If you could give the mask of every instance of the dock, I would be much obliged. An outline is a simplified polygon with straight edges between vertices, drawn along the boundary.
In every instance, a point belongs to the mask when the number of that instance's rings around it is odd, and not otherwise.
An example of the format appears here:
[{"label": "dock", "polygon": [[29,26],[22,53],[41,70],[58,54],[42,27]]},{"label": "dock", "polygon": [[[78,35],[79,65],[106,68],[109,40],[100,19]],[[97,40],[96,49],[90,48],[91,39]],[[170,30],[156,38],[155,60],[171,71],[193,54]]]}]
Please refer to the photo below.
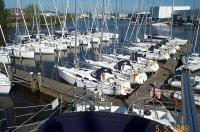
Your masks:
[{"label": "dock", "polygon": [[[87,91],[87,93],[91,93],[91,91],[79,88],[75,88],[74,86],[54,80],[50,79],[47,78],[42,76],[41,73],[34,74],[33,72],[28,72],[11,67],[7,69],[9,73],[12,77],[12,78],[14,85],[17,85],[24,88],[29,89],[33,92],[36,92],[44,94],[57,98],[61,99],[65,102],[67,103],[71,103],[75,96],[82,93],[82,94],[86,92]],[[115,105],[122,105],[123,103],[123,101],[114,97],[106,96],[106,100],[111,102]]]},{"label": "dock", "polygon": [[[9,67],[8,70],[9,74],[13,77],[12,78],[14,85],[16,85],[29,89],[34,92],[38,92],[44,94],[57,98],[61,99],[65,102],[70,103],[74,98],[74,97],[80,93],[84,93],[86,90],[80,88],[76,88],[73,86],[66,83],[62,83],[62,82],[47,78],[42,76],[41,73],[37,73],[29,72],[31,73],[22,70],[16,69],[12,67]],[[192,44],[186,44],[181,47],[181,48],[176,54],[174,57],[168,60],[161,66],[160,66],[159,70],[155,73],[145,82],[124,100],[114,97],[110,96],[106,96],[106,100],[113,103],[113,105],[123,105],[125,104],[129,106],[133,102],[140,97],[149,97],[150,89],[152,88],[152,84],[156,83],[157,84],[163,84],[169,78],[171,74],[173,74],[178,63],[182,57],[184,55],[188,52],[193,48]],[[86,92],[92,92],[87,90],[88,91]]]},{"label": "dock", "polygon": [[137,99],[141,97],[149,97],[150,95],[150,90],[152,87],[153,89],[152,84],[156,83],[157,84],[163,84],[169,78],[171,74],[173,74],[179,61],[181,61],[182,56],[183,56],[193,48],[192,44],[184,44],[178,51],[173,58],[168,60],[161,66],[160,66],[159,70],[155,73],[145,82],[130,95],[125,101],[125,102],[128,106]]}]

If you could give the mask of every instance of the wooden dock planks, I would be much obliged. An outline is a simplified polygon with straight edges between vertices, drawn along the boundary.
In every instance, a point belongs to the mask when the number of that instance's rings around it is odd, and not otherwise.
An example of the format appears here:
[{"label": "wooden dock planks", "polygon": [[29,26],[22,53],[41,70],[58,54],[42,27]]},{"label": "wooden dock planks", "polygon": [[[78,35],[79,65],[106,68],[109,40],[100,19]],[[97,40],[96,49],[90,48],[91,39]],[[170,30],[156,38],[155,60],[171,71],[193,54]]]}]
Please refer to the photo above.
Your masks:
[{"label": "wooden dock planks", "polygon": [[[33,92],[38,91],[47,95],[53,96],[53,97],[61,99],[61,95],[62,95],[62,99],[66,102],[70,103],[74,97],[75,95],[82,94],[86,91],[80,88],[75,88],[74,86],[54,80],[46,78],[41,76],[41,74],[32,74],[28,72],[22,70],[11,68],[7,68],[10,70],[8,70],[13,79],[13,83],[19,86],[21,86],[25,88],[27,88],[33,91]],[[111,102],[115,105],[120,105],[124,104],[122,100],[113,97],[107,96],[106,95],[106,99]],[[87,93],[91,93],[91,91],[87,91]],[[5,74],[5,70],[2,69],[2,70]]]},{"label": "wooden dock planks", "polygon": [[125,100],[125,102],[127,105],[131,105],[131,103],[135,101],[137,98],[142,97],[149,97],[150,93],[150,89],[152,88],[151,83],[152,85],[155,81],[157,85],[158,84],[161,84],[165,82],[170,76],[171,73],[173,73],[178,63],[178,62],[185,53],[190,51],[191,50],[193,46],[191,44],[187,44],[183,46],[182,46],[180,50],[179,50],[175,56],[176,59],[170,59],[166,61],[166,63],[161,66],[157,72],[153,75],[137,89],[136,90],[136,91]]}]

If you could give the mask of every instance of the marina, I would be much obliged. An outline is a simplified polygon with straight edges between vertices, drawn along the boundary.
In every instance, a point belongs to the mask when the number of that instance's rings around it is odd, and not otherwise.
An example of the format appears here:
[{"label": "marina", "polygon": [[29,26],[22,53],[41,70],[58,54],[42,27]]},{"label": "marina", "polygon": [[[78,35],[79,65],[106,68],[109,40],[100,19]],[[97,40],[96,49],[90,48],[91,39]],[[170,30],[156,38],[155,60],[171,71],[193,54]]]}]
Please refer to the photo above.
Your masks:
[{"label": "marina", "polygon": [[[66,131],[103,131],[112,130],[117,132],[126,131],[177,131],[197,132],[200,130],[199,125],[200,113],[200,76],[199,72],[200,68],[200,45],[199,30],[200,24],[198,8],[193,5],[182,5],[174,0],[169,4],[157,6],[154,2],[146,1],[145,0],[132,2],[133,6],[123,10],[123,6],[128,7],[121,1],[98,0],[92,1],[88,0],[84,2],[76,0],[70,1],[69,0],[59,1],[49,0],[47,3],[42,0],[35,1],[35,0],[24,3],[20,0],[16,0],[15,4],[11,5],[5,1],[5,5],[14,8],[6,7],[10,12],[8,15],[9,26],[6,28],[0,19],[0,32],[1,30],[0,43],[2,46],[0,49],[0,131],[24,132],[35,131],[43,132]],[[85,8],[87,2],[88,9]],[[143,6],[144,9],[139,9]]]}]

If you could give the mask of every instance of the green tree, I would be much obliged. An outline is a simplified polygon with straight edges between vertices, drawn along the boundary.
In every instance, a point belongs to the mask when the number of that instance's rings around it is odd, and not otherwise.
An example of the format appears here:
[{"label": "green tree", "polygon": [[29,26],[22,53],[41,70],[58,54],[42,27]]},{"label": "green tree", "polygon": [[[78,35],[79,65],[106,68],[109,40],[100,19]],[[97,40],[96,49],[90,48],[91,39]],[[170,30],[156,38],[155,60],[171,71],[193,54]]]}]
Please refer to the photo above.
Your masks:
[{"label": "green tree", "polygon": [[36,17],[37,13],[38,15],[39,9],[37,5],[34,6],[34,4],[30,4],[27,6],[26,7],[24,11],[26,20],[28,23],[32,23],[33,22],[33,18]]},{"label": "green tree", "polygon": [[[8,28],[7,27],[8,19],[7,15],[8,17],[8,12],[6,8],[5,10],[5,5],[4,0],[0,0],[0,23],[5,34],[4,34],[7,38],[7,32],[8,34],[7,30]],[[3,39],[2,33],[0,33],[0,46],[4,46],[5,45]]]}]

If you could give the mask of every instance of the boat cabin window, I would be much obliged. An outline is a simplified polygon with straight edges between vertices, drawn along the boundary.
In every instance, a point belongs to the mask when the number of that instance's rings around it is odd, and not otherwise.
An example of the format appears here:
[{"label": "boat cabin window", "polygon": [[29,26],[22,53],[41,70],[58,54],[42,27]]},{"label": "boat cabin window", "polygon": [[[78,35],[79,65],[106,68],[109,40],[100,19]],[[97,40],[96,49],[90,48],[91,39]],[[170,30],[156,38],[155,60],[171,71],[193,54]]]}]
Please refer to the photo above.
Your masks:
[{"label": "boat cabin window", "polygon": [[199,81],[195,81],[195,85],[200,85],[200,82]]},{"label": "boat cabin window", "polygon": [[87,71],[89,70],[80,68],[80,70]]},{"label": "boat cabin window", "polygon": [[84,78],[85,80],[89,80],[89,78],[85,77]]},{"label": "boat cabin window", "polygon": [[82,78],[82,76],[77,74],[75,74],[77,78],[78,77]]},{"label": "boat cabin window", "polygon": [[91,81],[97,83],[97,81],[95,80],[93,80]]}]

